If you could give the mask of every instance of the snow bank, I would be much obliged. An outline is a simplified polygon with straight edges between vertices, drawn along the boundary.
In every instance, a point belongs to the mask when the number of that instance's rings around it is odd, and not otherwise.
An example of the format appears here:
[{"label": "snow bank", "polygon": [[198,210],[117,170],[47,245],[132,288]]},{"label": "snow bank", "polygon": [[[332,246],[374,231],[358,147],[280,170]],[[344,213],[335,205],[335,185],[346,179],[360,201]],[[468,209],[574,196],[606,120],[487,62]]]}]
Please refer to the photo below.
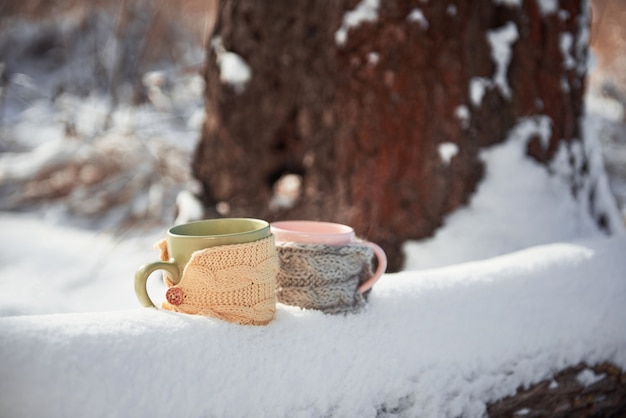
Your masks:
[{"label": "snow bank", "polygon": [[478,417],[485,413],[485,403],[514,393],[517,387],[535,383],[572,364],[611,361],[626,368],[626,279],[626,236],[571,243],[558,243],[532,248],[487,260],[432,270],[385,275],[371,294],[369,308],[359,315],[335,316],[279,305],[275,320],[266,327],[239,326],[217,320],[146,309],[101,313],[64,314],[0,318],[0,354],[1,358],[0,409],[9,417],[121,416],[237,416],[282,417],[349,416],[372,417],[388,412],[413,417]]},{"label": "snow bank", "polygon": [[[76,312],[122,310],[138,305],[131,284],[136,269],[144,263],[156,259],[157,254],[151,245],[164,236],[161,228],[135,232],[136,236],[68,227],[54,222],[54,215],[52,211],[43,216],[0,213],[0,228],[3,244],[0,260],[0,316]],[[151,278],[151,283],[158,281]]]},{"label": "snow bank", "polygon": [[[563,150],[562,157],[557,161],[562,164],[549,169],[524,155],[527,139],[536,134],[546,144],[550,133],[549,118],[539,116],[521,120],[509,134],[505,142],[481,150],[481,158],[485,164],[485,175],[467,206],[452,213],[444,219],[444,224],[432,238],[406,242],[403,248],[408,255],[405,270],[416,270],[466,262],[504,254],[524,248],[553,242],[573,240],[603,235],[593,218],[584,192],[574,197],[570,190],[573,174],[567,158],[567,150]],[[589,171],[595,179],[597,210],[606,210],[609,225],[615,225],[615,233],[623,233],[612,196],[606,181],[597,139],[593,137],[594,129],[586,128],[586,155],[590,155]],[[582,147],[578,155],[583,162],[583,152]]]}]

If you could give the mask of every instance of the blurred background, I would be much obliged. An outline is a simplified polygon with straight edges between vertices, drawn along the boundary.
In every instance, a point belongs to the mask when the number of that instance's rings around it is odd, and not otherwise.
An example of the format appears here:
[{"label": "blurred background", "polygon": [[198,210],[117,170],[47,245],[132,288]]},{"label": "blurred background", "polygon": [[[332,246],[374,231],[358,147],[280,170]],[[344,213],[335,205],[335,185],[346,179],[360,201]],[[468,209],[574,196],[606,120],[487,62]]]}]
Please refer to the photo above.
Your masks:
[{"label": "blurred background", "polygon": [[204,49],[215,13],[213,1],[188,0],[177,2],[142,0],[120,1],[9,1],[0,4],[0,211],[35,211],[59,221],[71,221],[90,228],[127,228],[136,224],[171,223],[176,213],[175,202],[179,191],[194,188],[190,176],[190,156],[198,139],[204,116],[203,75]]},{"label": "blurred background", "polygon": [[[190,165],[204,119],[204,64],[208,42],[215,22],[217,1],[185,0],[174,2],[143,0],[110,1],[5,0],[0,5],[0,211],[38,212],[44,217],[89,228],[121,230],[172,223],[176,218],[193,217],[188,211],[199,205],[193,195],[201,190],[191,174]],[[592,55],[590,59],[586,98],[587,112],[603,120],[598,134],[602,144],[610,185],[626,217],[626,2],[618,0],[592,0]]]},{"label": "blurred background", "polygon": [[599,138],[604,151],[605,166],[609,175],[609,181],[624,217],[626,219],[626,61],[626,2],[617,0],[591,0],[592,15],[591,48],[592,54],[587,79],[586,109],[589,114],[597,115],[604,122],[603,127],[599,132]]}]

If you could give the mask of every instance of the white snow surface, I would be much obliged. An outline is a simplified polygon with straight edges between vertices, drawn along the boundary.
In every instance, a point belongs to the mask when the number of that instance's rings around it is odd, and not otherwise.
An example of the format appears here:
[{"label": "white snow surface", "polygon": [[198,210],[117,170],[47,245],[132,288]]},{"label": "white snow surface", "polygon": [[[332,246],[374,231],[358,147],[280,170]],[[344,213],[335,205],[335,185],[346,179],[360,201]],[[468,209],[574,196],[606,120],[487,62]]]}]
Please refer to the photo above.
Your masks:
[{"label": "white snow surface", "polygon": [[[589,215],[589,209],[585,204],[585,198],[574,199],[566,185],[570,181],[565,167],[568,156],[564,149],[561,157],[552,169],[561,175],[551,175],[546,168],[524,156],[526,139],[535,134],[541,139],[549,137],[549,120],[546,116],[523,120],[511,131],[508,141],[484,150],[482,156],[486,169],[485,177],[465,209],[454,212],[444,220],[444,225],[432,238],[405,243],[405,250],[410,255],[404,268],[411,270],[434,268],[486,258],[556,241],[570,241],[582,237],[598,237],[603,235]],[[599,175],[597,185],[600,201],[606,197],[606,207],[613,210],[607,212],[615,224],[617,231],[624,231],[618,224],[619,215],[614,207],[614,200],[605,184],[606,178]],[[594,172],[600,162],[590,159],[590,167]],[[591,146],[587,153],[599,159]],[[586,134],[591,137],[594,131],[587,129]]]},{"label": "white snow surface", "polygon": [[[296,417],[343,416],[376,417],[377,413],[394,411],[401,417],[484,417],[486,403],[515,393],[516,388],[547,379],[559,369],[582,362],[592,364],[608,360],[626,368],[626,283],[624,279],[626,236],[565,243],[552,243],[486,260],[437,269],[385,275],[371,294],[368,309],[357,315],[335,316],[279,305],[274,321],[263,327],[240,326],[208,318],[182,315],[146,308],[131,308],[117,311],[5,317],[0,319],[0,353],[1,357],[0,409],[10,417],[125,416],[218,416]],[[126,301],[131,291],[130,276],[114,275],[116,292],[101,291],[82,303]],[[59,305],[81,296],[68,289],[57,293]],[[43,271],[29,276],[53,280]],[[133,256],[120,260],[125,267]],[[118,260],[125,251],[111,254]]]}]

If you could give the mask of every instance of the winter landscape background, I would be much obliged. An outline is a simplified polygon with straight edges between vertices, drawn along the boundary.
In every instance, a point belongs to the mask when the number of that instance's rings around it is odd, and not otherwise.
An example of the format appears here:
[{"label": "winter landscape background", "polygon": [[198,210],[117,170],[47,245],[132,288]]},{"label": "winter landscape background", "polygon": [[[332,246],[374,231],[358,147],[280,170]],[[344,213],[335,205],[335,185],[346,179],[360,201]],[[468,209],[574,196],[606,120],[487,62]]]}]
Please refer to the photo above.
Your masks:
[{"label": "winter landscape background", "polygon": [[[166,18],[176,12],[144,2],[129,2],[117,8],[77,7],[49,16],[0,18],[0,232],[4,243],[0,258],[0,355],[0,416],[158,416],[421,416],[428,417],[483,416],[487,404],[539,381],[553,378],[560,369],[582,363],[590,366],[608,361],[626,370],[626,234],[626,134],[623,96],[614,70],[598,66],[607,51],[598,50],[590,60],[583,147],[590,159],[600,201],[615,228],[610,236],[593,222],[587,203],[569,194],[568,173],[556,160],[550,171],[523,155],[528,132],[545,133],[546,123],[540,116],[522,120],[504,143],[483,150],[486,176],[468,206],[451,214],[433,237],[405,244],[407,263],[404,272],[384,275],[372,292],[368,309],[362,314],[338,318],[279,305],[276,318],[267,328],[242,327],[206,318],[187,317],[139,307],[131,286],[135,268],[158,255],[151,246],[171,224],[198,215],[189,165],[203,119],[203,82],[204,36],[212,22]],[[580,385],[591,387],[606,378],[586,368],[578,375]],[[199,2],[184,2],[178,12],[186,16],[211,12]],[[153,276],[151,293],[155,300],[163,296],[163,285]],[[521,408],[518,415],[533,414]]]}]

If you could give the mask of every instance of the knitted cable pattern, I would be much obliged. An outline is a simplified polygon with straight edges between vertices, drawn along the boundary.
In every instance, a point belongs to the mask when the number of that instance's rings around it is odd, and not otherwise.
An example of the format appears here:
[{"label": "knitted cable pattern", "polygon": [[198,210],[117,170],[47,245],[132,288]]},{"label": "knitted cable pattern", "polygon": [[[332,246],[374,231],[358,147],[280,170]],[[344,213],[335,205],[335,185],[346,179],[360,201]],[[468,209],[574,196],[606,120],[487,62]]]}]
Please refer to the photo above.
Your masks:
[{"label": "knitted cable pattern", "polygon": [[334,314],[358,312],[366,303],[366,295],[362,294],[357,291],[359,284],[372,277],[372,260],[374,253],[371,247],[357,244],[334,246],[319,244],[306,244],[289,242],[277,244],[277,249],[280,268],[277,277],[277,297],[278,301],[285,304],[298,306],[302,308],[320,310],[326,313]]},{"label": "knitted cable pattern", "polygon": [[[245,325],[265,325],[271,321],[275,312],[276,298],[275,294],[278,265],[277,255],[274,243],[274,236],[250,243],[216,246],[194,252],[185,267],[179,283],[174,285],[166,276],[165,281],[169,288],[166,295],[167,301],[162,304],[163,309],[190,314],[209,316]],[[167,246],[161,242],[156,245],[161,251],[161,260],[167,257]]]}]

